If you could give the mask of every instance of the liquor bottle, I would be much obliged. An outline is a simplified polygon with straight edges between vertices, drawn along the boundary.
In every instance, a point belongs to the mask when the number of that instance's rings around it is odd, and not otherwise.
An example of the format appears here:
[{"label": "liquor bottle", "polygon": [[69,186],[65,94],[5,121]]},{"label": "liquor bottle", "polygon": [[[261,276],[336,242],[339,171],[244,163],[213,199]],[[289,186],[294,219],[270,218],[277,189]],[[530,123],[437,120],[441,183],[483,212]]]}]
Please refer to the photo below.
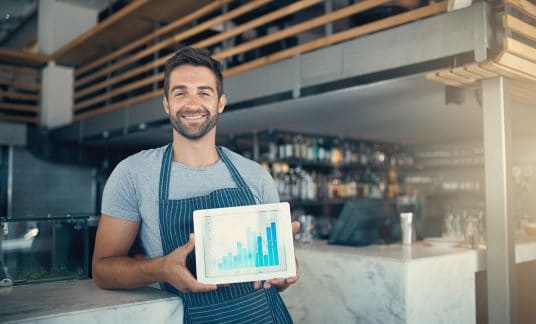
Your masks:
[{"label": "liquor bottle", "polygon": [[318,147],[317,154],[317,160],[320,161],[324,161],[325,157],[325,152],[324,143],[322,138],[319,138],[318,140],[318,144],[317,149]]},{"label": "liquor bottle", "polygon": [[315,160],[315,149],[313,145],[313,139],[311,139],[307,138],[305,142],[306,150],[306,160],[311,161]]},{"label": "liquor bottle", "polygon": [[286,157],[286,145],[283,137],[281,136],[280,136],[277,141],[278,145],[278,159],[280,160],[284,160]]},{"label": "liquor bottle", "polygon": [[330,163],[333,165],[338,166],[342,164],[343,160],[343,149],[342,151],[340,140],[336,138],[334,140],[332,148],[331,146]]},{"label": "liquor bottle", "polygon": [[359,146],[359,160],[360,164],[364,166],[368,164],[368,150],[365,144],[366,143],[361,142]]},{"label": "liquor bottle", "polygon": [[285,139],[285,159],[292,159],[293,157],[293,146],[291,138],[288,136],[286,136]]}]

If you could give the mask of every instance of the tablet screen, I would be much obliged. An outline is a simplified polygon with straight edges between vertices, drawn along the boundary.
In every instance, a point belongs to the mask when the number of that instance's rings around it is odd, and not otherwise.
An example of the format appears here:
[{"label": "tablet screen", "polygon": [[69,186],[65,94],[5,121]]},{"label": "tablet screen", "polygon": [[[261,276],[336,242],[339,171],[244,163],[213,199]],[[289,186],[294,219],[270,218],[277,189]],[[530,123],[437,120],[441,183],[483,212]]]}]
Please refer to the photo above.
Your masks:
[{"label": "tablet screen", "polygon": [[198,210],[194,211],[194,230],[196,238],[195,247],[196,258],[197,280],[202,283],[213,284],[233,283],[292,277],[296,274],[290,211],[289,203],[278,203],[225,208]]}]

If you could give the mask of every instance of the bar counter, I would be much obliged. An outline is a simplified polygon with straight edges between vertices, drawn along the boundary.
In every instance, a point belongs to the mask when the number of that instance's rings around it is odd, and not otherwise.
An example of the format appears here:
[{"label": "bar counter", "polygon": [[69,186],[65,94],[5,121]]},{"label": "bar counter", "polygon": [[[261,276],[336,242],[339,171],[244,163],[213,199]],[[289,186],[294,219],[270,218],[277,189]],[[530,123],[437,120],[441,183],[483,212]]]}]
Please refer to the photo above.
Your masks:
[{"label": "bar counter", "polygon": [[180,298],[156,288],[148,287],[130,290],[104,290],[96,286],[92,280],[70,280],[17,286],[5,288],[0,288],[0,323],[75,323],[79,324],[90,323],[123,323],[127,324],[144,323],[183,323],[183,307]]},{"label": "bar counter", "polygon": [[[477,323],[478,286],[475,282],[475,273],[485,271],[485,251],[456,247],[434,247],[418,242],[410,247],[405,247],[399,244],[356,247],[329,245],[323,240],[304,245],[296,244],[296,254],[299,261],[300,281],[281,294],[296,324],[297,323]],[[152,287],[130,290],[104,290],[99,288],[90,280],[70,280],[18,286],[0,289],[0,322],[15,323],[150,323],[182,323],[183,307],[180,298]],[[516,262],[536,265],[536,237],[522,237],[516,245]],[[532,300],[525,300],[531,310]]]},{"label": "bar counter", "polygon": [[[305,245],[296,244],[296,254],[299,261],[300,281],[282,294],[295,323],[477,323],[477,297],[475,278],[476,273],[485,270],[485,251],[458,247],[434,247],[418,241],[409,248],[399,244],[385,245],[373,245],[365,247],[352,247],[329,245],[324,240]],[[536,260],[536,237],[522,237],[516,245],[516,262],[521,263]]]}]

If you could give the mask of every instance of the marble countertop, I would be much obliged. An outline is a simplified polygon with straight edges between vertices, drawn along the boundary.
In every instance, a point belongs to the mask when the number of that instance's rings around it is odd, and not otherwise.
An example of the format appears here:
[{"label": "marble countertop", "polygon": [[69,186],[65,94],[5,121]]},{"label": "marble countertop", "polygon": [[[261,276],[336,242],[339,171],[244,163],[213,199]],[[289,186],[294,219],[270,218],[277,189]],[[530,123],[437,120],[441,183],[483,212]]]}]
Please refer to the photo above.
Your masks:
[{"label": "marble countertop", "polygon": [[426,245],[424,242],[419,241],[410,246],[404,246],[400,244],[380,245],[371,245],[362,247],[358,247],[337,245],[331,245],[324,241],[315,241],[311,244],[296,244],[295,248],[301,251],[314,251],[324,253],[333,253],[339,255],[343,255],[368,258],[388,260],[398,262],[410,262],[425,258],[438,257],[461,253],[471,253],[476,251],[467,248],[459,247],[435,247]]},{"label": "marble countertop", "polygon": [[[485,266],[485,248],[473,249],[465,247],[430,246],[423,241],[419,241],[410,246],[404,246],[400,244],[380,245],[372,245],[360,247],[333,245],[327,243],[327,241],[318,240],[308,244],[295,243],[295,248],[301,252],[333,253],[339,255],[343,255],[362,258],[381,259],[385,261],[401,262],[405,263],[417,261],[426,258],[435,258],[461,254],[474,254],[477,258],[477,270],[483,270]],[[519,263],[536,260],[536,236],[527,236],[519,233],[516,239],[516,262]]]},{"label": "marble countertop", "polygon": [[23,285],[0,289],[0,322],[14,321],[49,318],[54,316],[84,312],[92,310],[117,309],[126,306],[141,305],[160,302],[171,301],[182,308],[182,303],[179,297],[173,295],[155,288],[150,287],[128,290],[105,290],[96,286],[93,281],[89,280],[74,280]]}]

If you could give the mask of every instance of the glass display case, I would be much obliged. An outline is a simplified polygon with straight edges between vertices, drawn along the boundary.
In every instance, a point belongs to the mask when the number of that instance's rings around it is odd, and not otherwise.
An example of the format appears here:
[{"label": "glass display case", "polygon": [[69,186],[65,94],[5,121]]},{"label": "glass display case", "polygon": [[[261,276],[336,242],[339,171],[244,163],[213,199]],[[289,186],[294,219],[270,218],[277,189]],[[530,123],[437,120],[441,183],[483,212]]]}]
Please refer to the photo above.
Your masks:
[{"label": "glass display case", "polygon": [[72,216],[68,215],[63,217],[55,217],[14,219],[0,218],[0,281],[4,285],[59,280],[88,277],[89,259],[89,240],[88,221],[91,215],[82,215]]}]

